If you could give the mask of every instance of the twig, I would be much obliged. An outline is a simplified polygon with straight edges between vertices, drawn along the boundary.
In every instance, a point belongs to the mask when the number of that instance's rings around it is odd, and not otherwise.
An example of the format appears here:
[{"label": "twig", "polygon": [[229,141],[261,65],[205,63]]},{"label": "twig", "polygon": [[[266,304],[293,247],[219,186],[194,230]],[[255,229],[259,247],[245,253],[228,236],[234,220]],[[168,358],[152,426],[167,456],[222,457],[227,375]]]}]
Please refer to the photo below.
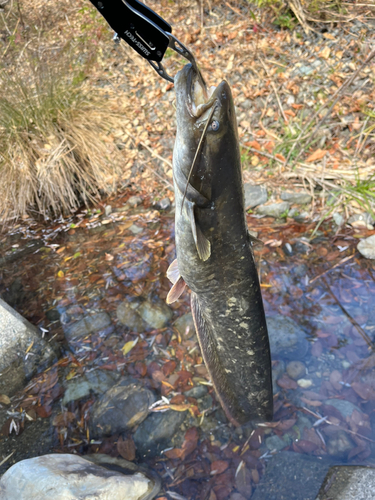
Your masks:
[{"label": "twig", "polygon": [[0,467],[7,461],[12,457],[15,452],[14,450],[13,452],[3,459],[0,463]]},{"label": "twig", "polygon": [[233,7],[227,2],[225,2],[225,3],[229,9],[233,11],[236,14],[246,19],[247,20],[249,20],[248,17],[243,14],[237,9]]},{"label": "twig", "polygon": [[[333,108],[338,101],[342,92],[350,85],[357,76],[369,63],[375,56],[375,48],[369,55],[359,68],[349,77],[345,81],[341,86],[327,102],[315,113],[301,132],[295,141],[291,149],[285,162],[285,166],[286,166],[297,144],[299,144],[301,139],[312,124],[319,115],[324,109],[329,108],[326,113],[313,130],[308,134],[307,139],[315,135],[317,131],[328,117]],[[302,153],[303,150],[301,149],[294,161],[298,159]],[[304,149],[305,150],[309,144],[308,141]],[[328,104],[333,100],[334,98],[332,104]]]},{"label": "twig", "polygon": [[356,256],[357,254],[355,253],[354,255],[348,256],[344,258],[336,264],[327,270],[315,277],[309,281],[309,284],[311,284],[317,280],[317,279],[321,278],[327,274],[334,269],[338,267],[342,264],[350,260]]},{"label": "twig", "polygon": [[324,277],[322,279],[329,294],[334,300],[341,310],[344,313],[351,323],[356,329],[360,335],[367,344],[371,350],[375,350],[375,346],[370,338],[367,334],[357,322],[354,318],[351,317],[351,316],[342,305],[335,295],[332,291],[329,285]]},{"label": "twig", "polygon": [[258,57],[268,77],[269,79],[270,77],[270,82],[275,94],[278,104],[280,110],[282,115],[285,122],[286,123],[288,123],[288,121],[285,114],[279,97],[276,86],[272,79],[264,62],[260,56]]},{"label": "twig", "polygon": [[360,153],[363,148],[366,141],[366,137],[365,140],[362,145],[362,138],[365,132],[365,129],[370,118],[369,116],[368,116],[365,121],[362,128],[359,139],[358,140],[357,146],[354,154],[354,158]]}]

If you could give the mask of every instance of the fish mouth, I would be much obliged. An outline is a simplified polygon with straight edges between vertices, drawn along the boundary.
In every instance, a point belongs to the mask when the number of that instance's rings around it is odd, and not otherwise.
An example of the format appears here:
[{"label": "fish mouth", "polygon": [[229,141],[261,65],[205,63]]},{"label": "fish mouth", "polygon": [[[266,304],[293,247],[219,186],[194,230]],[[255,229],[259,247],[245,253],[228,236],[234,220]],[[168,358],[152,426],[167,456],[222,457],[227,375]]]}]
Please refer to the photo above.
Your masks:
[{"label": "fish mouth", "polygon": [[208,88],[199,70],[197,71],[192,65],[189,69],[186,81],[187,108],[190,114],[193,118],[197,118],[201,122],[205,121],[210,113],[212,106],[218,103],[219,98],[218,95],[220,91],[221,84],[216,87],[212,86]]}]

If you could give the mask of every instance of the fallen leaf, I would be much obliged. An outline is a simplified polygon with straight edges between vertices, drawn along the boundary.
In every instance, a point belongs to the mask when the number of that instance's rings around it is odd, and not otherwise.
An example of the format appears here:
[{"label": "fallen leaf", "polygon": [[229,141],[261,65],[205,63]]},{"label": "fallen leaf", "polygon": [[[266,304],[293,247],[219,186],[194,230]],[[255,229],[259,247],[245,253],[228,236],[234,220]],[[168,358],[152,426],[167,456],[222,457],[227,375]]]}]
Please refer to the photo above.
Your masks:
[{"label": "fallen leaf", "polygon": [[139,337],[138,336],[135,340],[126,342],[124,346],[123,346],[121,350],[122,350],[123,355],[126,356],[133,348],[137,343],[139,339]]},{"label": "fallen leaf", "polygon": [[277,383],[281,388],[286,389],[296,389],[299,387],[298,386],[297,382],[291,379],[286,375],[284,374],[281,378],[277,380]]},{"label": "fallen leaf", "polygon": [[64,272],[60,270],[61,271],[58,271],[57,275],[59,278],[63,278],[64,276]]},{"label": "fallen leaf", "polygon": [[64,427],[73,422],[76,418],[74,413],[70,412],[64,412],[53,418],[52,425],[58,427]]},{"label": "fallen leaf", "polygon": [[359,382],[353,382],[351,385],[352,389],[363,399],[366,400],[370,400],[374,401],[375,399],[375,390],[369,385],[365,383]]},{"label": "fallen leaf", "polygon": [[221,460],[217,460],[211,463],[211,475],[215,475],[223,473],[229,467],[229,463],[226,461]]},{"label": "fallen leaf", "polygon": [[8,405],[11,403],[10,399],[7,395],[1,394],[0,395],[0,403]]},{"label": "fallen leaf", "polygon": [[321,51],[320,56],[324,59],[328,59],[330,55],[331,51],[329,47],[327,46]]},{"label": "fallen leaf", "polygon": [[326,155],[328,151],[326,150],[317,149],[316,151],[309,156],[306,160],[306,162],[313,162],[321,159]]},{"label": "fallen leaf", "polygon": [[136,454],[136,448],[133,439],[130,437],[123,439],[121,435],[117,442],[117,450],[120,455],[126,460],[131,461],[135,460]]}]

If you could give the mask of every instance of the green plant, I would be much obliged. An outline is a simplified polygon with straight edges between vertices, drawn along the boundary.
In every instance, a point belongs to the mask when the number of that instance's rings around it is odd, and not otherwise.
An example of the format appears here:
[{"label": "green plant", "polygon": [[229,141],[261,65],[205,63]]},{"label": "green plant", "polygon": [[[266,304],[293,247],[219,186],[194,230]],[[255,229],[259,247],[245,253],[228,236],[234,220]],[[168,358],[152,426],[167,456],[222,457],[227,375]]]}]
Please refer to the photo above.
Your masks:
[{"label": "green plant", "polygon": [[108,111],[108,102],[104,105],[98,100],[92,101],[84,89],[82,68],[74,69],[67,60],[47,66],[43,61],[30,59],[22,67],[0,68],[0,179],[0,219],[16,218],[31,210],[36,211],[44,215],[69,212],[98,196],[99,189],[105,192],[114,173],[114,168],[111,154],[116,155],[115,146],[111,150],[103,140],[111,127],[115,126],[116,116]]}]

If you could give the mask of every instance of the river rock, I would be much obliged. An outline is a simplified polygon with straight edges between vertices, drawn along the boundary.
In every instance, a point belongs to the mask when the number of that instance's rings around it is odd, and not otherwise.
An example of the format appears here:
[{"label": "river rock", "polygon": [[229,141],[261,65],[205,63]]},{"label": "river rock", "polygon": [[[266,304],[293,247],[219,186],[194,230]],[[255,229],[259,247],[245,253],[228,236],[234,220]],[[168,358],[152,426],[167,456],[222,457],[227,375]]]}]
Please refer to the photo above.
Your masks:
[{"label": "river rock", "polygon": [[244,183],[245,209],[253,208],[259,205],[266,203],[268,199],[267,191],[266,187],[259,185],[253,185],[249,183]]},{"label": "river rock", "polygon": [[286,192],[282,192],[280,196],[283,201],[285,201],[296,204],[301,204],[301,205],[305,204],[310,203],[312,198],[310,194],[306,192],[290,192],[284,191]]},{"label": "river rock", "polygon": [[274,435],[265,439],[265,442],[266,446],[270,451],[275,450],[280,451],[290,444],[285,441],[280,437],[276,435]]},{"label": "river rock", "polygon": [[65,330],[65,336],[68,342],[77,340],[90,334],[90,333],[97,332],[106,328],[111,325],[111,318],[107,313],[103,312],[99,312],[92,314],[88,315],[73,324]]},{"label": "river rock", "polygon": [[372,216],[368,213],[363,213],[361,214],[354,214],[348,219],[348,223],[354,227],[362,228],[366,228],[370,230],[373,229],[373,226],[375,222]]},{"label": "river rock", "polygon": [[164,449],[174,447],[175,445],[180,446],[183,439],[183,432],[178,433],[182,424],[186,417],[187,412],[182,412],[170,410],[165,412],[155,412],[150,414],[138,428],[134,435],[134,440],[137,450],[141,457],[145,457],[149,458],[158,455]]},{"label": "river rock", "polygon": [[300,361],[293,361],[289,362],[286,368],[287,373],[289,377],[295,380],[297,380],[303,377],[306,373],[306,368],[304,364]]},{"label": "river rock", "polygon": [[7,303],[0,299],[0,393],[10,396],[25,385],[26,380],[30,379],[37,371],[43,371],[57,358],[59,351],[55,344],[47,342],[42,336],[40,331],[12,308]]},{"label": "river rock", "polygon": [[317,494],[322,481],[326,474],[330,464],[328,460],[306,455],[285,451],[276,454],[268,461],[265,473],[250,500],[315,500]]},{"label": "river rock", "polygon": [[163,302],[158,300],[154,302],[149,301],[151,300],[147,300],[139,305],[138,311],[143,320],[154,329],[159,329],[164,327],[171,319],[173,315],[173,311]]},{"label": "river rock", "polygon": [[325,406],[326,405],[330,405],[337,409],[342,415],[343,415],[344,419],[351,416],[354,410],[356,410],[361,413],[361,412],[360,408],[349,401],[345,400],[333,399],[328,399],[324,401]]},{"label": "river rock", "polygon": [[139,381],[130,377],[123,377],[114,385],[93,405],[91,415],[90,423],[91,435],[96,438],[104,436],[109,436],[118,433],[122,433],[140,424],[144,421],[149,413],[149,407],[155,400],[154,394],[149,390],[143,387]]},{"label": "river rock", "polygon": [[308,343],[306,339],[304,330],[295,322],[290,317],[278,315],[267,318],[267,324],[272,358],[283,358],[293,360],[303,358],[307,352],[308,348]]},{"label": "river rock", "polygon": [[279,218],[283,216],[288,213],[290,206],[289,202],[284,201],[286,202],[275,203],[267,205],[262,205],[257,208],[257,213],[261,215],[270,216],[275,218]]},{"label": "river rock", "polygon": [[189,312],[181,316],[175,321],[174,326],[178,331],[183,339],[188,339],[195,335],[195,327],[192,315],[193,314]]},{"label": "river rock", "polygon": [[138,206],[142,203],[142,198],[139,196],[133,195],[135,196],[131,196],[127,201],[127,203],[130,207],[134,208]]},{"label": "river rock", "polygon": [[340,430],[331,434],[326,441],[326,449],[328,454],[333,457],[342,459],[346,459],[350,451],[356,446],[353,441],[350,437],[349,434],[342,430]]},{"label": "river rock", "polygon": [[139,333],[146,331],[147,326],[143,320],[137,310],[139,306],[139,302],[133,302],[123,301],[117,308],[116,314],[119,321],[124,325],[128,327],[131,331]]},{"label": "river rock", "polygon": [[358,251],[366,258],[369,259],[375,259],[375,235],[373,235],[361,240],[360,241],[357,246]]},{"label": "river rock", "polygon": [[62,500],[78,500],[92,498],[99,500],[141,500],[154,488],[152,481],[139,471],[129,476],[95,464],[76,455],[64,454],[52,454],[33,458],[19,462],[9,469],[2,477],[0,481],[0,499],[5,500]]},{"label": "river rock", "polygon": [[359,466],[352,466],[346,465],[344,466],[334,466],[330,468],[315,500],[375,500],[375,468]]},{"label": "river rock", "polygon": [[117,372],[96,370],[84,374],[83,376],[69,380],[64,383],[65,391],[62,401],[62,405],[67,405],[70,401],[80,400],[88,396],[92,393],[100,395],[104,393],[113,386],[120,376]]}]

